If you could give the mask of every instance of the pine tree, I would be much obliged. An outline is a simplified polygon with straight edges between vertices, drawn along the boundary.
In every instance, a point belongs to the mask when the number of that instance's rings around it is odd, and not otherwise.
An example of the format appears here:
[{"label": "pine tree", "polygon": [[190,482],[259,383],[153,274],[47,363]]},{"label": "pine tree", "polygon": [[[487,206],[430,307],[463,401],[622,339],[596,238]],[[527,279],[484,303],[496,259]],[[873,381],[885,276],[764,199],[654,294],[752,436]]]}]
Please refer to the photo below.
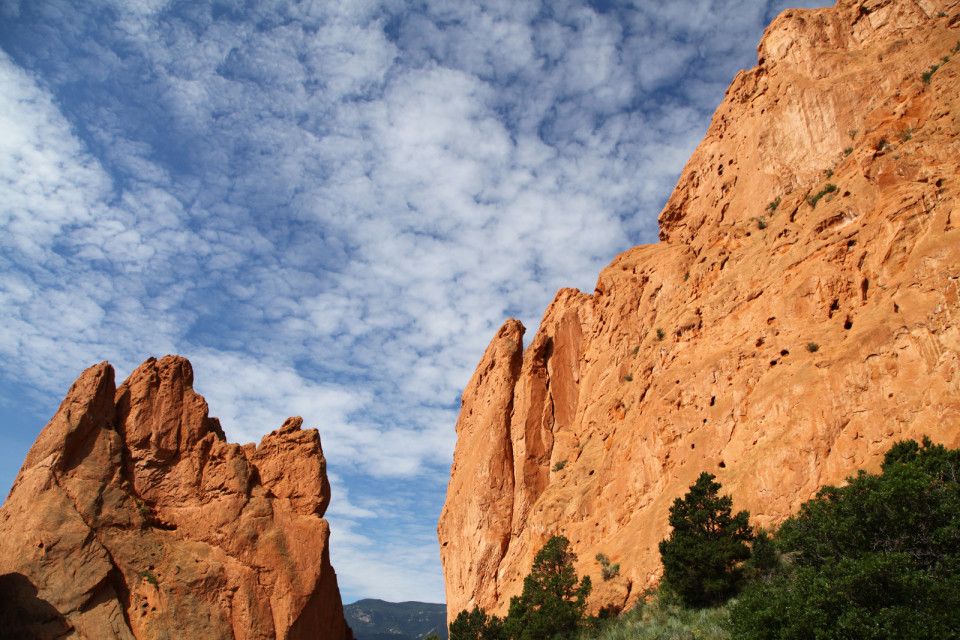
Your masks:
[{"label": "pine tree", "polygon": [[506,636],[515,640],[549,640],[556,637],[570,635],[577,630],[584,617],[586,601],[592,587],[590,579],[587,575],[578,584],[573,565],[578,557],[569,549],[569,541],[563,536],[553,536],[536,555],[530,574],[524,580],[523,594],[511,598],[509,613],[505,621]]},{"label": "pine tree", "polygon": [[664,568],[664,582],[687,606],[704,607],[722,603],[737,592],[743,581],[740,563],[750,557],[749,543],[754,537],[748,522],[749,513],[743,510],[732,516],[732,497],[718,495],[721,487],[712,474],[703,472],[684,497],[676,499],[670,510],[669,523],[673,529],[669,538],[660,542],[659,548]]}]

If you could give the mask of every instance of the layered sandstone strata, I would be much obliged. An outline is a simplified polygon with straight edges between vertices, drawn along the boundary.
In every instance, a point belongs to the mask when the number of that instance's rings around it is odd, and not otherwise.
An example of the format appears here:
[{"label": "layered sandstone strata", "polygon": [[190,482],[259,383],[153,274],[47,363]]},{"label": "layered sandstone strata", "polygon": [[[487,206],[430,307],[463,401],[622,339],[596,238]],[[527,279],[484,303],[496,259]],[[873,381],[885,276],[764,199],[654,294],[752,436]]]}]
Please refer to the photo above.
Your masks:
[{"label": "layered sandstone strata", "polygon": [[14,637],[102,639],[193,638],[216,639],[349,639],[336,578],[328,556],[329,525],[322,517],[331,496],[317,430],[301,430],[301,418],[290,418],[257,446],[228,444],[217,419],[208,417],[207,402],[192,389],[193,373],[189,362],[181,357],[147,360],[117,389],[112,366],[103,362],[84,371],[32,448],[0,513],[0,624]]},{"label": "layered sandstone strata", "polygon": [[[777,525],[825,484],[841,482],[858,468],[876,470],[883,452],[897,439],[929,437],[953,447],[960,446],[960,124],[960,2],[941,0],[859,0],[824,9],[786,11],[769,26],[759,47],[759,65],[737,75],[660,217],[660,242],[622,253],[600,274],[594,293],[560,290],[526,349],[521,324],[508,320],[489,346],[463,396],[453,468],[439,530],[449,616],[474,605],[502,615],[540,547],[553,534],[567,535],[580,558],[578,572],[594,578],[593,606],[627,604],[659,578],[658,542],[668,534],[667,509],[704,470],[716,474],[738,509],[750,509],[754,524]],[[620,566],[620,577],[605,582],[593,557],[600,551]]]}]

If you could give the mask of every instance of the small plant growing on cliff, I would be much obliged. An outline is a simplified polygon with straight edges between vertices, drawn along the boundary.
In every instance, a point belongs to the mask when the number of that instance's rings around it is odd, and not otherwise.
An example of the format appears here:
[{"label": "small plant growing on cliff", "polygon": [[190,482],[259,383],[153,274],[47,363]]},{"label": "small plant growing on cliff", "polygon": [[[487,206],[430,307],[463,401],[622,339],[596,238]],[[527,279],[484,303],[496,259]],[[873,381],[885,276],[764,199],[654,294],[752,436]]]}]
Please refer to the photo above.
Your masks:
[{"label": "small plant growing on cliff", "polygon": [[843,153],[845,156],[849,156],[853,151],[854,150],[853,147],[848,147],[844,149]]},{"label": "small plant growing on cliff", "polygon": [[819,349],[819,345],[817,342],[811,341],[806,344],[806,350],[811,353],[816,353]]},{"label": "small plant growing on cliff", "polygon": [[816,194],[811,196],[807,196],[807,202],[811,207],[815,208],[820,199],[821,199],[828,194],[835,192],[837,190],[837,186],[829,182],[823,189]]},{"label": "small plant growing on cliff", "polygon": [[859,131],[859,129],[853,129],[848,132],[849,136],[850,134],[851,139],[855,139]]},{"label": "small plant growing on cliff", "polygon": [[767,204],[766,208],[768,215],[773,215],[779,206],[781,202],[781,198],[778,197],[777,199]]},{"label": "small plant growing on cliff", "polygon": [[635,357],[638,355],[640,347],[638,346],[631,351],[631,355]]},{"label": "small plant growing on cliff", "polygon": [[629,373],[623,377],[623,380],[627,382],[631,382],[633,380],[633,376],[632,373]]},{"label": "small plant growing on cliff", "polygon": [[665,338],[665,333],[663,329],[661,328],[657,328],[656,331],[656,339],[657,341],[661,341]]},{"label": "small plant growing on cliff", "polygon": [[553,470],[554,472],[558,472],[562,470],[566,465],[568,461],[566,460],[561,460],[563,461],[559,461],[554,465]]},{"label": "small plant growing on cliff", "polygon": [[157,578],[151,571],[147,570],[140,571],[140,576],[144,579],[150,584],[156,588],[158,587],[158,582]]},{"label": "small plant growing on cliff", "polygon": [[944,62],[940,62],[942,63],[931,65],[927,71],[922,73],[922,79],[924,83],[930,83],[932,76],[937,70],[943,66]]},{"label": "small plant growing on cliff", "polygon": [[601,575],[604,581],[607,581],[619,575],[619,571],[620,567],[619,563],[612,565],[609,559],[604,553],[598,553],[595,557],[596,561],[601,565]]}]

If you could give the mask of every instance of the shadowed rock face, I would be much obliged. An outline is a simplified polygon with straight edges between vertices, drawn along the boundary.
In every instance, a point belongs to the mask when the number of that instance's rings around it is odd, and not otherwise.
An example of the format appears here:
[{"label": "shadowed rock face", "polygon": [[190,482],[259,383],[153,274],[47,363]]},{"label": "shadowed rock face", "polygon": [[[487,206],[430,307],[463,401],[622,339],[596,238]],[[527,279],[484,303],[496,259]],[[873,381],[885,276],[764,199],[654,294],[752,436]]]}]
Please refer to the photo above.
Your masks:
[{"label": "shadowed rock face", "polygon": [[5,595],[2,616],[25,610],[36,623],[25,624],[20,637],[53,638],[133,638],[277,639],[353,638],[344,620],[336,578],[328,557],[329,527],[322,517],[331,496],[317,430],[301,430],[301,418],[290,418],[257,446],[227,444],[217,419],[208,417],[206,401],[192,390],[193,372],[187,359],[169,356],[146,361],[117,389],[112,367],[105,362],[84,371],[32,448],[0,513],[0,589]]},{"label": "shadowed rock face", "polygon": [[[631,602],[660,576],[657,542],[668,534],[668,507],[704,470],[716,474],[738,509],[750,509],[755,524],[775,526],[824,485],[839,482],[860,467],[876,471],[883,453],[897,440],[927,435],[951,447],[960,446],[960,174],[960,4],[954,0],[860,0],[825,9],[785,12],[770,25],[759,48],[759,65],[737,75],[660,217],[660,244],[632,248],[602,271],[593,294],[560,290],[525,351],[521,324],[508,320],[490,345],[463,396],[453,468],[439,530],[449,616],[476,605],[502,615],[543,543],[553,534],[567,535],[580,559],[577,571],[593,577],[592,607]],[[600,551],[620,566],[620,577],[604,582],[593,558]],[[922,74],[947,56],[952,58],[924,80]]]}]

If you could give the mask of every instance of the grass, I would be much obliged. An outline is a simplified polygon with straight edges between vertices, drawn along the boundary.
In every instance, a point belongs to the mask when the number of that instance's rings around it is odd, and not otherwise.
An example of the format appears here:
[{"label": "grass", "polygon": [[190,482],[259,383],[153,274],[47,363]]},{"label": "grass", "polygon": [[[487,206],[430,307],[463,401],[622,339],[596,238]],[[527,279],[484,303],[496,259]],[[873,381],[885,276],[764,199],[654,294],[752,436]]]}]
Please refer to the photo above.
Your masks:
[{"label": "grass", "polygon": [[708,609],[688,609],[665,602],[656,596],[650,600],[639,604],[633,609],[618,618],[601,622],[598,629],[582,633],[580,640],[726,640],[730,637],[726,627],[729,614],[729,605]]},{"label": "grass", "polygon": [[140,576],[146,580],[150,584],[155,587],[158,587],[158,582],[157,578],[150,570],[144,570],[140,572]]},{"label": "grass", "polygon": [[808,196],[807,201],[810,206],[815,208],[820,199],[824,197],[824,196],[837,190],[836,184],[828,183],[822,190],[815,195],[811,196]]},{"label": "grass", "polygon": [[767,204],[766,209],[769,215],[773,215],[773,214],[779,206],[781,202],[781,198],[777,198],[777,199]]},{"label": "grass", "polygon": [[661,341],[665,338],[665,333],[663,329],[661,328],[657,328],[656,331],[656,337],[657,341]]},{"label": "grass", "polygon": [[623,377],[623,380],[627,382],[631,382],[633,380],[633,376],[632,373],[630,373]]},{"label": "grass", "polygon": [[806,344],[806,350],[811,353],[816,353],[819,349],[819,344],[815,342],[811,341]]},{"label": "grass", "polygon": [[563,460],[558,462],[554,465],[553,470],[554,472],[558,472],[562,470],[566,465],[567,464],[567,460]]},{"label": "grass", "polygon": [[933,75],[938,69],[942,67],[946,60],[939,64],[931,65],[927,71],[922,73],[922,79],[924,83],[930,83],[931,79]]}]

